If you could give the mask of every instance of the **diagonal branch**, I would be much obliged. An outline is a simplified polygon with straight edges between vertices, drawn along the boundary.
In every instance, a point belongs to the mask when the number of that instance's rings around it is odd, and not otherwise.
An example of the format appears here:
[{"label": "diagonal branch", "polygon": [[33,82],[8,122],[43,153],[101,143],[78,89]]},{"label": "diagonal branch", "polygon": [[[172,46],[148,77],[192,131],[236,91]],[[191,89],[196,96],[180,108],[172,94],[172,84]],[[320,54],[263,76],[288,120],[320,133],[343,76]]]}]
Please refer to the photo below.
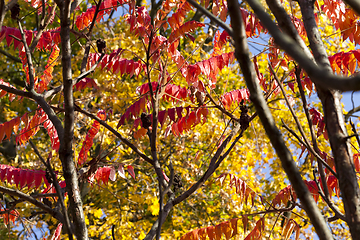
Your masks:
[{"label": "diagonal branch", "polygon": [[59,212],[53,209],[48,206],[37,200],[31,196],[24,193],[20,191],[12,189],[6,187],[0,186],[0,192],[2,192],[8,194],[12,196],[17,197],[31,203],[37,207],[48,213],[59,221],[63,223],[65,223],[65,220],[62,214]]},{"label": "diagonal branch", "polygon": [[23,30],[21,25],[20,20],[18,20],[18,24],[19,28],[22,38],[22,42],[24,46],[27,59],[28,69],[29,80],[30,82],[28,86],[27,87],[27,88],[30,92],[34,87],[34,69],[32,61],[31,53],[26,41],[26,37]]},{"label": "diagonal branch", "polygon": [[233,142],[227,151],[222,155],[221,155],[226,148],[233,137],[239,132],[240,128],[240,124],[237,124],[235,127],[222,143],[219,147],[210,161],[209,166],[207,170],[199,180],[186,191],[176,198],[171,196],[166,204],[163,209],[160,223],[160,217],[158,218],[144,239],[145,240],[149,240],[153,239],[160,224],[160,227],[165,221],[171,209],[176,205],[180,203],[186,199],[190,196],[196,191],[210,178],[217,168],[222,161],[226,158],[243,134],[244,130],[241,131],[238,136]]},{"label": "diagonal branch", "polygon": [[327,89],[331,88],[336,89],[343,91],[347,91],[360,90],[360,75],[356,75],[352,77],[346,77],[336,76],[330,73],[326,69],[315,64],[312,60],[294,40],[287,34],[281,31],[271,18],[268,13],[266,13],[261,3],[257,0],[247,0],[247,2],[261,21],[262,25],[266,28],[274,39],[277,45],[278,45],[283,49],[307,72],[311,79],[314,83],[318,84]]},{"label": "diagonal branch", "polygon": [[[21,59],[12,55],[6,51],[0,48],[0,53],[4,55],[10,59],[16,62],[21,63]],[[1,30],[1,25],[0,27],[0,32]]]},{"label": "diagonal branch", "polygon": [[152,159],[147,156],[140,151],[137,147],[128,140],[125,138],[117,131],[109,125],[104,121],[99,118],[95,115],[87,111],[82,109],[76,105],[75,104],[76,109],[75,110],[82,113],[91,118],[97,121],[103,126],[111,132],[117,137],[125,144],[129,147],[144,160],[152,165],[154,164]]},{"label": "diagonal branch", "polygon": [[[312,196],[304,182],[296,165],[289,150],[286,146],[281,134],[276,125],[264,98],[258,82],[256,73],[253,64],[250,59],[249,49],[247,43],[245,30],[239,5],[237,0],[228,0],[228,7],[231,20],[231,25],[233,26],[235,46],[235,55],[240,65],[242,72],[251,95],[250,96],[251,101],[253,102],[267,134],[279,157],[282,163],[282,165],[304,208],[308,215],[320,239],[332,239],[331,233]],[[287,41],[294,41],[286,35],[287,37]],[[273,23],[271,19],[269,20]],[[264,25],[266,24],[262,21]]]},{"label": "diagonal branch", "polygon": [[63,215],[65,219],[65,226],[70,240],[73,239],[73,233],[69,218],[66,207],[65,207],[63,194],[61,190],[61,188],[54,172],[51,166],[49,160],[46,164],[46,162],[41,155],[36,146],[32,141],[33,140],[29,140],[29,142],[34,151],[46,168],[51,175],[52,179],[53,182],[52,182],[55,187],[57,195],[59,198],[60,203],[63,213]]},{"label": "diagonal branch", "polygon": [[225,30],[226,30],[229,35],[231,36],[233,35],[233,31],[231,27],[225,23],[219,18],[214,15],[210,12],[195,1],[193,0],[187,0],[187,2],[188,2],[205,15],[212,21],[221,27]]}]

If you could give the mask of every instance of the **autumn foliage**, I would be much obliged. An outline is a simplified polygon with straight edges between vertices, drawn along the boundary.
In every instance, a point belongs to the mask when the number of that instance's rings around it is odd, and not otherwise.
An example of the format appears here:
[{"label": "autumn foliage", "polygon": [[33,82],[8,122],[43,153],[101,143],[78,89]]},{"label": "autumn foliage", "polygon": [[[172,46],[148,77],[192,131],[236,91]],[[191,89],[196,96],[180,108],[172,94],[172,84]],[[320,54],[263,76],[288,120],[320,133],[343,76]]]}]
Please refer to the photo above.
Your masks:
[{"label": "autumn foliage", "polygon": [[[0,217],[7,228],[9,238],[28,238],[40,230],[42,239],[96,239],[152,239],[156,238],[189,240],[202,239],[311,239],[314,230],[324,239],[312,219],[311,211],[317,211],[325,217],[334,237],[343,238],[355,237],[353,217],[349,215],[347,197],[343,198],[344,174],[337,151],[345,141],[350,162],[348,170],[357,178],[360,171],[359,137],[357,133],[359,119],[349,115],[355,123],[345,123],[342,116],[345,112],[340,105],[340,94],[321,85],[292,51],[284,51],[273,30],[260,20],[259,10],[250,1],[233,10],[234,0],[199,1],[200,7],[192,1],[167,0],[155,2],[112,0],[83,3],[56,0],[52,2],[36,0],[0,5],[0,15],[9,17],[0,22],[0,54],[7,57],[0,63],[0,137],[2,157],[0,167]],[[359,69],[360,53],[356,46],[360,41],[359,15],[342,1],[315,1],[314,19],[324,43],[325,58],[320,61],[315,53],[307,62],[319,66],[325,61],[328,71],[338,76],[356,78]],[[304,5],[300,2],[282,2],[279,6],[286,14],[289,27],[277,20],[278,34],[294,34],[290,37],[300,46],[310,47],[310,54],[315,52],[307,23],[302,17]],[[344,136],[340,142],[335,140],[339,135],[329,123],[329,117],[336,118]],[[302,195],[287,168],[291,163],[296,169],[294,175],[301,177]],[[302,194],[317,207],[309,210],[304,203]],[[233,22],[237,15],[243,27],[240,34]],[[243,40],[257,46],[249,53],[244,43],[238,43]],[[274,19],[280,18],[269,2],[268,10]],[[268,126],[281,129],[281,134],[271,134]],[[281,144],[289,150],[289,154],[276,148]],[[284,164],[283,155],[288,156],[293,162]],[[9,157],[9,146],[13,146],[14,156]],[[257,101],[263,98],[266,104],[259,107]],[[351,114],[357,111],[354,104]],[[352,131],[350,138],[345,131]]]}]

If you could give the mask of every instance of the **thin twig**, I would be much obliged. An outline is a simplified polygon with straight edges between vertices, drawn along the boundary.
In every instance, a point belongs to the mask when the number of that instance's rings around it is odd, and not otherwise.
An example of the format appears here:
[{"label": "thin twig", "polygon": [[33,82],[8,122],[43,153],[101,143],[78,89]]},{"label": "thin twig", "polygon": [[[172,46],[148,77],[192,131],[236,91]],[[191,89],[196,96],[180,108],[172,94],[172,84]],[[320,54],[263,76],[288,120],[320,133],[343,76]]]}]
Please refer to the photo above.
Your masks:
[{"label": "thin twig", "polygon": [[31,53],[26,41],[26,37],[21,25],[20,20],[18,20],[18,24],[19,28],[22,38],[22,40],[21,40],[24,46],[27,59],[28,67],[28,72],[30,84],[27,86],[27,90],[29,91],[33,90],[34,86],[34,70],[32,60]]},{"label": "thin twig", "polygon": [[[336,173],[321,157],[316,153],[312,147],[309,147],[308,150],[326,167],[337,179],[338,177]],[[284,128],[286,128],[300,143],[306,147],[307,147],[306,143],[289,127],[286,124],[283,120],[282,121]]]},{"label": "thin twig", "polygon": [[69,239],[73,239],[73,232],[70,220],[68,215],[67,210],[64,203],[64,197],[60,186],[55,173],[51,166],[49,160],[47,163],[41,155],[36,146],[31,139],[29,142],[35,153],[36,154],[47,169],[51,175],[52,181],[55,188],[60,201],[60,205],[62,209],[63,215],[65,219],[65,224]]}]

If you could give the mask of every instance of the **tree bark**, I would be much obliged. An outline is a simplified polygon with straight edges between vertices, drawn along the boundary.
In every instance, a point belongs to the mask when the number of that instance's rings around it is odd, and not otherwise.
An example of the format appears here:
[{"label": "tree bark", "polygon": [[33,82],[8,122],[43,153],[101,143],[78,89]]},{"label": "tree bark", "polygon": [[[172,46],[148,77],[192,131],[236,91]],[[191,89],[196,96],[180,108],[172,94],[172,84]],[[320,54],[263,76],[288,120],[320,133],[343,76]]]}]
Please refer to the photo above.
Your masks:
[{"label": "tree bark", "polygon": [[71,64],[71,54],[70,31],[70,1],[68,0],[63,1],[59,0],[56,2],[60,9],[60,13],[61,29],[60,33],[61,39],[62,63],[63,84],[64,86],[63,92],[64,98],[65,118],[64,123],[64,138],[60,147],[59,155],[61,160],[69,198],[71,212],[75,230],[75,235],[77,239],[86,240],[88,239],[88,235],[84,216],[82,202],[78,183],[77,174],[74,162],[72,149],[73,145],[74,127],[74,110],[73,87]]},{"label": "tree bark", "polygon": [[[318,95],[323,105],[325,124],[334,158],[336,170],[339,178],[339,184],[345,212],[346,221],[349,227],[353,239],[360,239],[360,191],[356,175],[351,149],[347,137],[348,135],[345,127],[340,100],[340,92],[336,90],[327,89],[320,86],[316,85]],[[323,67],[330,73],[332,73],[332,69],[324,46],[316,24],[314,13],[314,6],[312,1],[306,0],[299,0],[304,23],[307,34],[314,57],[318,65]]]}]

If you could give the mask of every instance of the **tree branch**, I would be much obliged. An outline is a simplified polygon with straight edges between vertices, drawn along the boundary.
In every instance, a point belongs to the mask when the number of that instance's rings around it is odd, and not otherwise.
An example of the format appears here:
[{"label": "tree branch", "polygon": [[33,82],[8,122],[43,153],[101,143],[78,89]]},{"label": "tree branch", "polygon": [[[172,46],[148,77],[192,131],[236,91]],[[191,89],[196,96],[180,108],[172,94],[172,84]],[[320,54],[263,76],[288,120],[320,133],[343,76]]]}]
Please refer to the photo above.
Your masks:
[{"label": "tree branch", "polygon": [[277,45],[278,45],[288,53],[308,74],[313,82],[327,89],[331,88],[336,89],[343,91],[347,91],[360,90],[360,75],[356,75],[352,77],[346,77],[336,76],[328,72],[324,67],[318,66],[312,61],[298,44],[287,34],[279,30],[277,26],[272,20],[268,13],[266,13],[263,7],[258,0],[247,0],[247,2],[261,21],[262,25],[266,28],[274,39]]},{"label": "tree branch", "polygon": [[63,194],[61,190],[61,188],[54,172],[50,164],[50,162],[46,163],[46,162],[41,155],[36,146],[32,141],[33,140],[29,140],[29,142],[35,153],[36,154],[47,169],[50,174],[51,174],[52,182],[55,187],[57,195],[59,198],[60,203],[62,210],[64,218],[65,216],[65,221],[64,223],[70,240],[73,239],[73,233],[72,228],[67,211],[66,207],[65,207]]},{"label": "tree branch", "polygon": [[[325,221],[318,208],[313,198],[303,180],[290,152],[286,146],[280,132],[276,126],[274,120],[263,96],[259,85],[254,67],[251,61],[247,43],[245,30],[239,5],[237,0],[228,0],[228,7],[231,20],[231,25],[233,26],[235,46],[235,55],[240,65],[242,72],[251,95],[250,98],[254,104],[268,136],[277,153],[278,156],[287,175],[312,223],[320,239],[332,239],[332,235],[327,226]],[[294,41],[286,35],[289,40]],[[249,4],[253,7],[253,4]],[[271,19],[269,20],[273,23]],[[266,24],[262,21],[264,25]]]},{"label": "tree branch", "polygon": [[74,120],[74,110],[73,87],[71,64],[71,53],[70,30],[70,16],[71,12],[70,7],[70,0],[55,0],[60,9],[60,22],[61,28],[60,32],[62,57],[62,74],[64,87],[63,92],[65,113],[64,124],[64,130],[63,141],[60,145],[59,156],[62,163],[64,176],[69,194],[70,209],[72,216],[75,228],[74,234],[78,240],[88,240],[88,233],[85,221],[80,191],[79,188],[77,174],[73,157]]},{"label": "tree branch", "polygon": [[[346,219],[351,234],[354,239],[360,239],[360,191],[355,169],[353,158],[344,121],[340,99],[340,91],[330,90],[322,85],[318,86],[315,82],[318,95],[322,103],[324,114],[324,119],[326,128],[329,138],[335,164],[336,171],[339,177],[338,180],[345,211]],[[306,0],[299,0],[300,9],[303,17],[304,25],[310,45],[312,51],[316,61],[319,66],[323,67],[329,75],[332,71],[326,50],[316,23],[313,3]],[[327,81],[326,76],[323,81]],[[346,84],[344,81],[342,84]]]},{"label": "tree branch", "polygon": [[20,191],[0,186],[0,192],[2,192],[10,195],[16,197],[23,199],[28,202],[43,210],[48,213],[59,221],[63,223],[65,223],[65,220],[62,214],[59,212],[53,209],[48,206],[37,200],[31,196],[24,193]]},{"label": "tree branch", "polygon": [[104,121],[98,118],[96,115],[92,114],[89,112],[80,108],[79,106],[75,105],[75,110],[82,113],[91,118],[97,121],[103,126],[111,132],[117,137],[125,144],[129,147],[144,160],[152,165],[154,164],[153,160],[141,152],[140,151],[137,147],[128,140],[125,138],[118,132]]},{"label": "tree branch", "polygon": [[[16,62],[21,63],[21,59],[12,55],[4,50],[0,48],[0,53],[4,55],[10,59]],[[1,30],[1,25],[0,27],[0,32]],[[0,1],[4,1],[2,0],[0,0]]]},{"label": "tree branch", "polygon": [[200,11],[212,21],[221,27],[231,36],[233,35],[233,31],[231,27],[225,23],[219,18],[214,15],[206,9],[199,4],[193,0],[187,0],[187,2],[188,2],[192,5],[197,9]]}]

